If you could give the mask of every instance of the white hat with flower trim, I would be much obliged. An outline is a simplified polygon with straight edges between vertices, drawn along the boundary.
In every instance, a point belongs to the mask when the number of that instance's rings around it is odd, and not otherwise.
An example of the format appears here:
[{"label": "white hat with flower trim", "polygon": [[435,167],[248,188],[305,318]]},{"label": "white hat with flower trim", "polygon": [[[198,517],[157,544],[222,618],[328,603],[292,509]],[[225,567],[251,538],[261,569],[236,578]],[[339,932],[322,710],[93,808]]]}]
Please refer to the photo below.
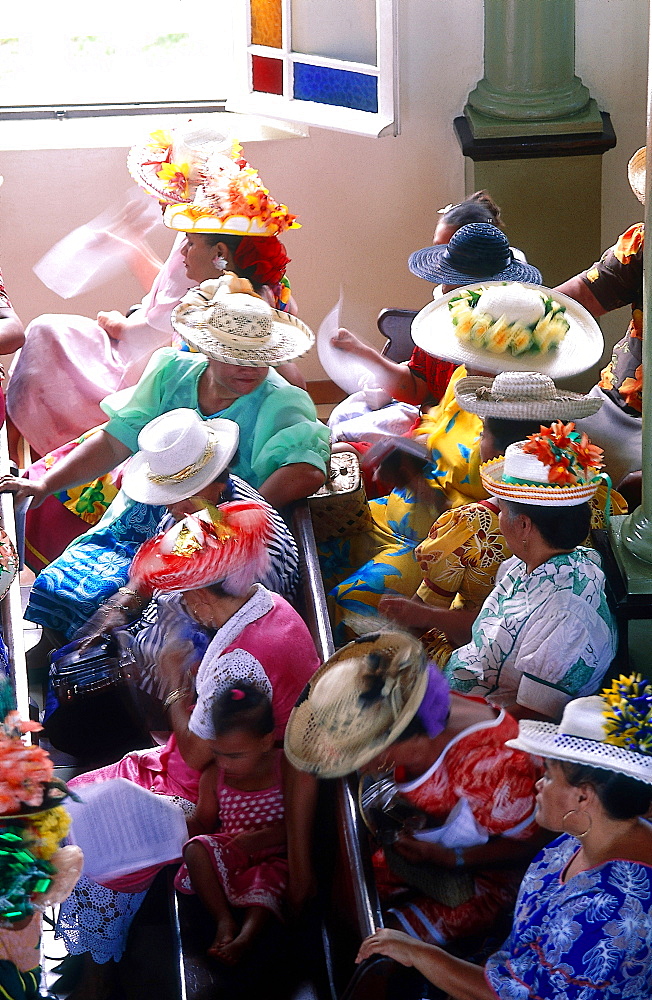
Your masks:
[{"label": "white hat with flower trim", "polygon": [[574,423],[563,424],[559,421],[522,441],[508,446],[504,457],[484,463],[479,470],[483,486],[493,496],[518,503],[546,506],[575,506],[589,501],[595,495],[602,477],[598,472],[602,465],[603,450],[592,445],[587,436],[576,431]]},{"label": "white hat with flower trim", "polygon": [[640,675],[621,676],[600,694],[576,699],[566,705],[559,725],[531,720],[524,720],[519,723],[519,736],[506,742],[507,746],[538,756],[590,766],[623,774],[652,786],[652,685],[642,680]]},{"label": "white hat with flower trim", "polygon": [[145,141],[132,146],[127,158],[127,167],[132,177],[142,189],[165,204],[192,203],[199,184],[205,175],[206,163],[213,153],[228,153],[234,141],[225,134],[209,128],[199,128],[190,121],[185,126],[168,130],[162,129],[151,132]]}]

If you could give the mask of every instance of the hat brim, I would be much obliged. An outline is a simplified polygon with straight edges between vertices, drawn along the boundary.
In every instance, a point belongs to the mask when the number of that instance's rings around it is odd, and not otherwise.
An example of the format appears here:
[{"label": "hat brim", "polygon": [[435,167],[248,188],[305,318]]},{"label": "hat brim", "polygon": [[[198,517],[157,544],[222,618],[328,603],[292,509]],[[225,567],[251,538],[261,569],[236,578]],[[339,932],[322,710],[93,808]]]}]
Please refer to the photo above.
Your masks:
[{"label": "hat brim", "polygon": [[476,414],[482,418],[491,417],[514,420],[540,420],[544,422],[577,420],[591,415],[598,411],[602,405],[602,400],[591,396],[558,390],[556,396],[546,399],[525,399],[513,400],[502,398],[493,399],[485,395],[478,397],[478,390],[486,390],[491,394],[493,379],[479,376],[469,376],[458,381],[455,386],[455,397],[458,404],[463,410]]},{"label": "hat brim", "polygon": [[429,247],[413,252],[408,259],[408,266],[410,271],[417,276],[434,283],[465,285],[471,282],[480,282],[504,280],[540,284],[542,275],[539,270],[533,266],[523,262],[515,260],[506,268],[499,272],[473,275],[459,271],[451,267],[443,258],[448,248],[447,243]]},{"label": "hat brim", "polygon": [[641,147],[630,159],[628,165],[628,180],[633,193],[642,204],[645,204],[646,166],[646,147]]},{"label": "hat brim", "polygon": [[589,482],[581,484],[565,485],[544,484],[538,485],[507,483],[502,481],[505,459],[503,457],[484,463],[480,468],[480,476],[483,487],[494,497],[518,503],[531,504],[537,506],[576,506],[590,501],[597,491],[599,483]]},{"label": "hat brim", "polygon": [[[461,341],[457,338],[448,305],[450,299],[459,294],[461,289],[457,288],[424,307],[413,320],[410,333],[416,345],[435,357],[458,364],[465,364],[485,372],[498,374],[504,371],[536,371],[554,378],[568,377],[586,370],[599,360],[604,346],[602,333],[596,321],[585,308],[565,294],[538,284],[524,284],[552,297],[566,308],[565,317],[569,324],[569,328],[563,340],[556,349],[547,353],[528,352],[515,356],[508,352],[497,354]],[[464,287],[475,290],[505,283],[499,281],[478,281]]]},{"label": "hat brim", "polygon": [[[157,164],[152,162],[152,147],[145,144],[139,144],[131,148],[127,156],[127,168],[132,178],[146,193],[169,206],[177,203],[190,204],[194,196],[194,187],[189,188],[189,195],[184,199],[177,194],[173,198],[157,175]],[[159,170],[165,161],[163,160],[158,165]]]},{"label": "hat brim", "polygon": [[[323,778],[338,778],[351,773],[368,763],[396,740],[414,717],[425,695],[429,676],[424,656],[420,672],[405,704],[391,726],[383,732],[367,738],[364,745],[354,750],[340,746],[314,712],[311,703],[311,696],[319,680],[347,657],[364,655],[376,646],[377,635],[373,637],[363,637],[343,647],[327,660],[315,673],[307,684],[292,711],[285,730],[284,751],[290,763],[297,768]],[[382,637],[385,641],[391,633],[382,633]]]},{"label": "hat brim", "polygon": [[[223,233],[232,235],[266,237],[279,235],[284,229],[273,221],[261,224],[260,219],[237,215],[228,216],[222,219],[208,213],[199,214],[195,206],[190,212],[187,202],[178,204],[169,204],[164,216],[164,224],[172,230],[197,234]],[[299,223],[288,228],[300,228]]]},{"label": "hat brim", "polygon": [[522,720],[519,724],[519,737],[505,742],[506,746],[540,757],[576,763],[621,773],[652,786],[652,756],[647,756],[612,744],[560,733],[558,725],[531,720]]},{"label": "hat brim", "polygon": [[272,322],[272,331],[263,344],[257,341],[257,347],[252,347],[253,339],[231,335],[220,335],[220,331],[208,323],[195,322],[192,326],[183,321],[184,313],[191,308],[196,315],[198,307],[182,304],[173,311],[171,319],[172,325],[185,342],[207,357],[224,363],[246,367],[274,367],[297,358],[308,352],[314,344],[314,335],[308,326],[295,316],[274,309],[275,317]]},{"label": "hat brim", "polygon": [[164,505],[177,502],[196,495],[204,488],[215,480],[221,471],[227,468],[229,462],[237,450],[239,433],[237,424],[232,421],[221,418],[213,418],[205,421],[216,436],[216,446],[214,454],[200,471],[180,482],[158,483],[152,481],[150,477],[151,469],[145,454],[138,452],[131,458],[123,474],[121,486],[125,493],[134,501],[152,505]]}]

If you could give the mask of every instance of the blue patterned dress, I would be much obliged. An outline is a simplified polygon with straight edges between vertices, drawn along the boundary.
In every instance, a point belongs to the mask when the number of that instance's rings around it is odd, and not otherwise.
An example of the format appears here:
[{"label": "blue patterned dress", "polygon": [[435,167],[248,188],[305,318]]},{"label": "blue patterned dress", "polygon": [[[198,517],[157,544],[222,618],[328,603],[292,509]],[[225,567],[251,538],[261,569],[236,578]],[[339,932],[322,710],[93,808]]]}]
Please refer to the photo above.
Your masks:
[{"label": "blue patterned dress", "polygon": [[623,1000],[643,1000],[652,996],[652,866],[625,860],[615,860],[577,874],[563,884],[562,875],[579,846],[574,838],[564,835],[554,841],[536,857],[524,877],[517,901],[513,929],[502,950],[490,957],[484,970],[487,982],[500,1000]]}]

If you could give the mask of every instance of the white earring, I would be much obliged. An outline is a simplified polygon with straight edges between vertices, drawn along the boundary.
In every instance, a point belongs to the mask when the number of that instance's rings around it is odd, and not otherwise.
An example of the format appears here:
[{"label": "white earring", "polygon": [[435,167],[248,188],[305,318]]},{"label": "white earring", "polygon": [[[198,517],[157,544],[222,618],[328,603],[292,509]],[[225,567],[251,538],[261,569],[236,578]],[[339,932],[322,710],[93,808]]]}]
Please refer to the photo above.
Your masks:
[{"label": "white earring", "polygon": [[226,259],[222,256],[219,255],[213,258],[212,262],[216,270],[220,271],[224,271],[227,269],[228,263]]}]

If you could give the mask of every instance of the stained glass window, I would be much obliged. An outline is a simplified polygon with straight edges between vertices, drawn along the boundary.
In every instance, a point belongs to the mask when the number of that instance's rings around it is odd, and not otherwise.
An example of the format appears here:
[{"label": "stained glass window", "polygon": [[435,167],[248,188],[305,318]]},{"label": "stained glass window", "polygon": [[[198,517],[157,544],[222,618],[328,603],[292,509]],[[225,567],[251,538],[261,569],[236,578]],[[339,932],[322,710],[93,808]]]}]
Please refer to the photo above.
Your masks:
[{"label": "stained glass window", "polygon": [[238,95],[229,100],[226,108],[371,135],[397,131],[395,71],[396,21],[398,0],[237,0],[240,19],[238,34],[246,39],[239,75]]}]

